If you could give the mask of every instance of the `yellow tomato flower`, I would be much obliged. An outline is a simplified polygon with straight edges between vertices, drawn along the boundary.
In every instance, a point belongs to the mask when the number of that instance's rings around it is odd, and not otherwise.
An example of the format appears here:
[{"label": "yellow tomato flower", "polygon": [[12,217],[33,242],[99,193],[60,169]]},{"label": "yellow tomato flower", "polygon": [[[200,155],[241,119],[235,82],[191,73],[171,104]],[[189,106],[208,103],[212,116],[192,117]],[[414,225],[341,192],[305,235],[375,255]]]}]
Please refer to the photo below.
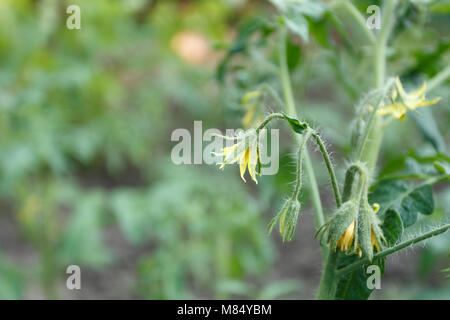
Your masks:
[{"label": "yellow tomato flower", "polygon": [[253,181],[257,184],[256,173],[257,175],[256,169],[259,159],[257,141],[257,135],[255,129],[250,129],[243,135],[236,138],[238,142],[232,146],[223,148],[221,153],[212,153],[215,155],[224,157],[223,162],[219,163],[220,169],[224,168],[226,164],[238,163],[240,168],[240,175],[244,182],[246,182],[244,175],[247,169]]},{"label": "yellow tomato flower", "polygon": [[376,212],[379,208],[378,203],[371,206],[364,200],[360,202],[351,199],[343,203],[331,219],[318,230],[321,240],[327,232],[327,246],[334,250],[339,250],[347,254],[357,254],[361,257],[363,254],[371,260],[375,252],[381,251],[382,247],[381,244],[385,244],[385,239],[382,231],[380,227],[380,221],[376,216]]},{"label": "yellow tomato flower", "polygon": [[[350,252],[352,251],[353,243],[355,236],[355,221],[352,221],[352,222],[345,231],[339,239],[338,241],[335,249],[339,248],[341,251],[346,252]],[[374,231],[372,227],[371,230],[371,240],[372,248],[377,249],[375,250],[380,252],[381,248],[379,244]],[[362,251],[359,245],[359,243],[357,249],[357,250],[360,257],[362,256]]]},{"label": "yellow tomato flower", "polygon": [[425,99],[426,85],[425,81],[420,88],[408,94],[404,89],[399,77],[396,77],[395,82],[395,87],[392,92],[391,97],[392,103],[388,105],[382,107],[377,110],[378,115],[386,115],[391,114],[397,119],[403,120],[407,112],[411,110],[415,110],[420,107],[429,106],[437,103],[441,98],[437,98],[430,100],[426,101]]}]

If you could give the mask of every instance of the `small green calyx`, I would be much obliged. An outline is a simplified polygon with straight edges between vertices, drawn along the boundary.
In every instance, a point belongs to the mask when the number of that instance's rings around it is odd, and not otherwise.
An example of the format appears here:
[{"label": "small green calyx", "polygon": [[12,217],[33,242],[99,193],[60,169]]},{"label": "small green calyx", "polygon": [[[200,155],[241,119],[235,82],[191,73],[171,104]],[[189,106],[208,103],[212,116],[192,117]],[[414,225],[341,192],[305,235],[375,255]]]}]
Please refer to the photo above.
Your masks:
[{"label": "small green calyx", "polygon": [[303,134],[306,129],[308,128],[308,124],[304,122],[300,122],[298,119],[290,117],[283,113],[283,118],[288,121],[289,124],[293,130],[295,132],[299,134]]}]

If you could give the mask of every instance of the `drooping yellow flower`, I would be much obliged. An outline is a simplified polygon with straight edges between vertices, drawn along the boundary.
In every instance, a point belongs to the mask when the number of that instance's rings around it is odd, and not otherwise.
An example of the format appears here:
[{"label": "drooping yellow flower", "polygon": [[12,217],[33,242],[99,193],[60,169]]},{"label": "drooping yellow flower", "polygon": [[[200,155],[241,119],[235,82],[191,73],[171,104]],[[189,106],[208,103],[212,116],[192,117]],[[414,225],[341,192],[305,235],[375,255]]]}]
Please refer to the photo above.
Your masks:
[{"label": "drooping yellow flower", "polygon": [[357,254],[361,257],[363,254],[371,260],[374,252],[379,252],[382,248],[381,244],[386,242],[382,232],[379,219],[375,216],[379,208],[378,203],[371,206],[365,200],[359,203],[354,199],[350,199],[342,204],[338,210],[328,222],[324,226],[319,229],[318,233],[322,238],[327,232],[327,246],[334,250],[339,250],[347,254]]},{"label": "drooping yellow flower", "polygon": [[426,82],[424,82],[420,88],[412,92],[408,93],[405,91],[399,77],[396,77],[395,82],[395,87],[392,92],[391,97],[392,103],[382,107],[377,110],[378,115],[386,115],[391,114],[398,119],[403,120],[407,112],[411,110],[415,110],[420,107],[429,106],[437,103],[441,98],[437,98],[430,100],[425,100]]},{"label": "drooping yellow flower", "polygon": [[[355,236],[355,221],[352,221],[352,222],[345,231],[339,239],[338,241],[335,249],[339,248],[341,251],[346,252],[351,252],[353,247],[353,244]],[[376,251],[380,251],[381,249],[375,234],[373,228],[371,228],[371,242],[372,248],[376,249]],[[357,250],[360,257],[362,256],[362,251],[359,245],[359,243],[357,249]]]},{"label": "drooping yellow flower", "polygon": [[244,182],[246,182],[244,175],[247,169],[253,181],[257,184],[256,173],[257,175],[256,169],[258,162],[259,157],[258,153],[257,138],[256,130],[252,129],[247,131],[243,136],[237,137],[238,142],[232,146],[223,148],[221,153],[212,153],[215,155],[224,157],[223,162],[219,163],[220,169],[224,168],[226,164],[238,163],[240,168],[240,175]]}]

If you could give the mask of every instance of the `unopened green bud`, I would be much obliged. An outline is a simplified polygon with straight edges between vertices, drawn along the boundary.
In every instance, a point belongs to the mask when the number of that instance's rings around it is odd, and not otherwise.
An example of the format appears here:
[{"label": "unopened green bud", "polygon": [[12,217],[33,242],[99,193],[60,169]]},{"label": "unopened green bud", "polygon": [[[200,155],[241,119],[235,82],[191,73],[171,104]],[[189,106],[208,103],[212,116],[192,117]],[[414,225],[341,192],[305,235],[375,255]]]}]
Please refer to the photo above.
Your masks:
[{"label": "unopened green bud", "polygon": [[269,224],[269,233],[271,232],[275,224],[279,221],[279,230],[282,237],[283,242],[287,240],[287,241],[291,241],[294,235],[301,207],[300,202],[294,198],[289,198],[285,203],[280,211],[272,220]]}]

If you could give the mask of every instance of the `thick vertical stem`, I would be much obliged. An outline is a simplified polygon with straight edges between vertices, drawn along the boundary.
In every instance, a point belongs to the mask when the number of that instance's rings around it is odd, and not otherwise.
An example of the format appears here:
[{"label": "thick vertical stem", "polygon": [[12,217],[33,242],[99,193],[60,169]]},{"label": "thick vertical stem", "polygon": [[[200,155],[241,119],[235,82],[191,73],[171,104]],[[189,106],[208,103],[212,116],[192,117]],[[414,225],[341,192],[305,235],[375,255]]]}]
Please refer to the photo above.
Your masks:
[{"label": "thick vertical stem", "polygon": [[[385,83],[386,73],[386,50],[387,44],[394,22],[394,10],[398,0],[385,0],[382,14],[383,18],[382,23],[382,28],[377,40],[374,45],[374,71],[375,75],[374,80],[374,84],[375,88],[381,89]],[[365,145],[359,160],[366,162],[371,173],[375,168],[383,136],[382,118],[376,114],[368,134],[367,141],[360,141]]]},{"label": "thick vertical stem", "polygon": [[337,268],[338,251],[337,253],[334,249],[330,249],[328,254],[326,263],[324,268],[319,286],[318,292],[317,299],[324,300],[331,300],[335,298],[335,295],[337,283],[335,275]]},{"label": "thick vertical stem", "polygon": [[[375,77],[374,78],[374,84],[376,88],[382,88],[384,84],[386,75],[386,48],[388,39],[392,28],[394,16],[394,10],[398,0],[385,0],[383,13],[382,28],[377,40],[374,44],[375,61],[374,68]],[[372,122],[371,126],[368,130],[367,141],[361,141],[364,147],[360,155],[358,160],[366,163],[371,174],[375,168],[383,135],[382,120],[377,114]],[[336,273],[337,261],[338,253],[333,252],[333,250],[329,250],[329,253],[326,266],[323,272],[317,297],[319,299],[334,299],[338,280]],[[348,186],[344,186],[344,190],[348,190]]]}]

